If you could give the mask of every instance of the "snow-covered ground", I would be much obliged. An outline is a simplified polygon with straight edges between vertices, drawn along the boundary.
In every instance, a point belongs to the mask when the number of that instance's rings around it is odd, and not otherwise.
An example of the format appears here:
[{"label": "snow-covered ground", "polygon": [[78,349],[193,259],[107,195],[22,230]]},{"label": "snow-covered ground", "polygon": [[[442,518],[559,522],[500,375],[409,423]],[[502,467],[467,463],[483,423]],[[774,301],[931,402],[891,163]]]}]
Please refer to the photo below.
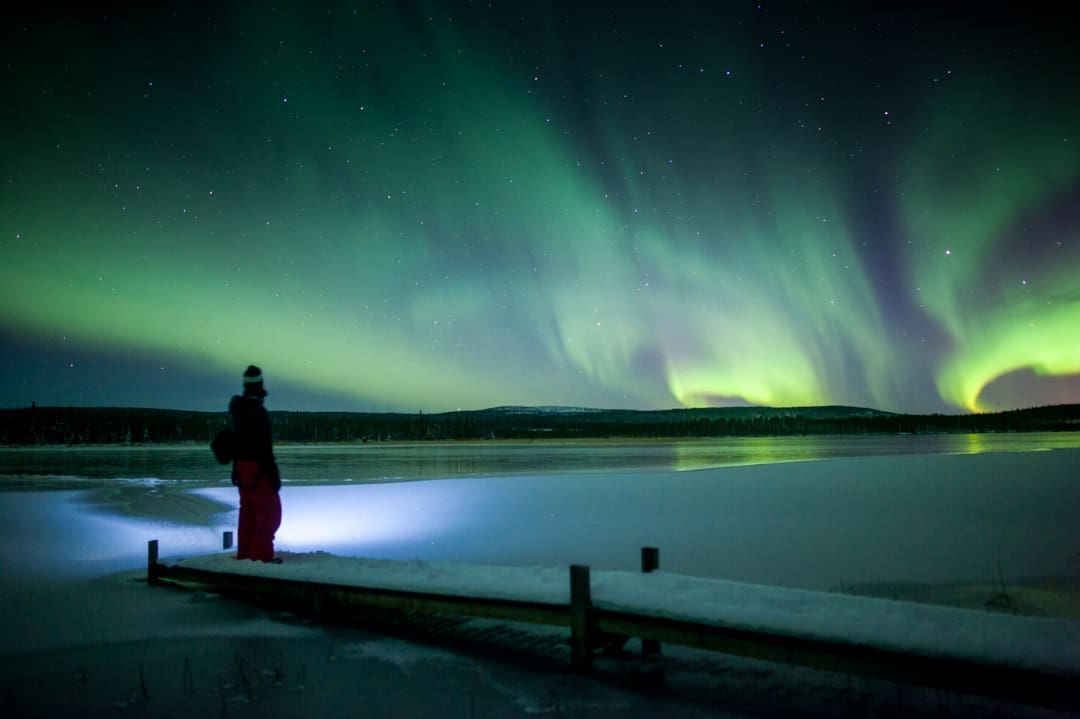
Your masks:
[{"label": "snow-covered ground", "polygon": [[[95,716],[107,711],[150,716],[524,716],[536,714],[589,717],[881,714],[991,715],[1021,711],[980,700],[665,647],[665,690],[643,691],[657,667],[624,658],[601,664],[601,681],[578,678],[567,670],[562,632],[472,622],[432,630],[433,644],[365,628],[326,627],[197,592],[149,587],[143,582],[146,540],[158,537],[165,559],[219,551],[221,531],[235,522],[235,495],[231,486],[184,491],[149,481],[113,491],[0,492],[0,603],[0,674],[4,716]],[[1015,606],[1027,613],[1079,617],[1075,590],[1080,529],[1073,516],[1080,503],[1080,449],[1040,452],[850,458],[675,473],[557,474],[360,485],[285,486],[279,549],[390,559],[544,567],[583,563],[597,570],[636,570],[640,545],[660,546],[663,572],[815,590],[877,588],[880,593],[980,607],[992,596],[999,567]],[[830,631],[844,631],[844,622],[834,618]],[[1025,707],[1028,716],[1054,713]]]}]

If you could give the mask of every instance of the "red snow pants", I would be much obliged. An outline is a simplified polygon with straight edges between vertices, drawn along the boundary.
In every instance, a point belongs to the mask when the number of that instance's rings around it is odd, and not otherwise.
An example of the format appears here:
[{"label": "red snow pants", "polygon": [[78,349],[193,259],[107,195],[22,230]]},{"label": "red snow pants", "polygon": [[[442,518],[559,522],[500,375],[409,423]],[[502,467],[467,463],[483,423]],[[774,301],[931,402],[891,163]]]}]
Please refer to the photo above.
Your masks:
[{"label": "red snow pants", "polygon": [[270,561],[274,558],[274,536],[281,523],[281,505],[278,492],[273,488],[270,478],[255,461],[237,460],[235,466],[237,471],[240,500],[237,550],[237,559],[246,559]]}]

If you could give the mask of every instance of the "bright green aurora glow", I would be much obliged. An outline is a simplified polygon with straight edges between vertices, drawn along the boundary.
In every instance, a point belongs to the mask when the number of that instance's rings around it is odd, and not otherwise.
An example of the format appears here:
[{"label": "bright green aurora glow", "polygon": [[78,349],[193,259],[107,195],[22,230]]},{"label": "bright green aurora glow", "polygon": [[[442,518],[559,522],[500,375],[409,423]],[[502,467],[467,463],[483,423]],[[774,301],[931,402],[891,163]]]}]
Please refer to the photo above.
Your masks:
[{"label": "bright green aurora glow", "polygon": [[1041,375],[1080,374],[1080,257],[1075,209],[1069,222],[1060,217],[1059,205],[1075,203],[1080,173],[1080,152],[1074,139],[1077,118],[1055,112],[1062,98],[1035,88],[1013,88],[1010,94],[976,88],[955,89],[949,102],[936,101],[929,114],[930,128],[915,148],[913,167],[906,195],[911,245],[909,265],[917,298],[947,332],[953,343],[936,376],[939,389],[946,401],[971,410],[994,409],[979,401],[982,391],[995,380],[1017,370],[1030,369]]},{"label": "bright green aurora glow", "polygon": [[[11,349],[9,392],[0,403],[50,402],[50,387],[88,386],[81,401],[110,404],[108,378],[34,380],[43,361],[20,346],[115,357],[234,381],[245,364],[256,361],[292,397],[311,392],[332,407],[440,410],[510,404],[634,407],[849,404],[900,410],[991,409],[983,391],[1024,371],[1069,378],[1080,374],[1080,253],[1078,101],[1050,80],[1026,82],[1042,66],[902,47],[856,62],[849,51],[860,36],[779,32],[811,22],[745,8],[726,17],[690,6],[661,18],[622,10],[436,5],[421,13],[398,4],[278,11],[225,3],[209,19],[195,12],[168,26],[154,10],[117,11],[116,17],[26,18],[8,40],[18,51],[7,69],[4,196],[0,225],[0,342]],[[125,381],[145,388],[146,404],[190,406],[203,400],[155,396],[161,378],[135,371]],[[1080,381],[1056,400],[1080,402]]]}]

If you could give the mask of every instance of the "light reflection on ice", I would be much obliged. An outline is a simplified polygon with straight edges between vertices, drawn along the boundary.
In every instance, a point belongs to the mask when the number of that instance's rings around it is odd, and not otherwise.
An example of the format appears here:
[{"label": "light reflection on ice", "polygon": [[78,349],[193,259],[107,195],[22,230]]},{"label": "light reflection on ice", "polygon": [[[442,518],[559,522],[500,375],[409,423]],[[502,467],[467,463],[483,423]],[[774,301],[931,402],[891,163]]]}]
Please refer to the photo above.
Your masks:
[{"label": "light reflection on ice", "polygon": [[0,493],[0,517],[4,517],[3,528],[0,532],[0,580],[24,576],[57,577],[84,576],[134,568],[145,557],[147,540],[153,536],[178,552],[193,554],[212,551],[220,546],[220,537],[213,529],[203,526],[193,526],[171,521],[156,521],[121,516],[97,511],[91,502],[92,491],[70,491]]},{"label": "light reflection on ice", "polygon": [[[1080,487],[1075,480],[1080,450],[856,458],[684,472],[572,474],[478,477],[379,484],[287,485],[282,489],[283,521],[276,542],[280,550],[298,552],[322,550],[344,555],[527,566],[584,563],[599,569],[635,569],[640,546],[660,546],[663,569],[682,574],[815,589],[856,582],[991,581],[1000,565],[1008,578],[1074,573],[1068,559],[1080,553],[1080,528],[1072,514],[1080,502]],[[155,484],[119,492],[105,488],[60,492],[0,492],[0,578],[140,568],[145,559],[146,540],[159,538],[163,558],[219,551],[222,530],[236,530],[238,496],[232,485],[191,490]]]},{"label": "light reflection on ice", "polygon": [[[291,487],[286,484],[281,491],[284,518],[276,539],[276,548],[291,551],[348,550],[374,556],[390,556],[398,548],[417,546],[451,534],[470,522],[473,514],[490,504],[484,496],[469,492],[456,481],[421,481],[404,483],[305,487]],[[195,490],[199,494],[215,501],[237,505],[237,491],[232,487]],[[225,530],[236,526],[238,510],[219,516],[216,520]]]}]

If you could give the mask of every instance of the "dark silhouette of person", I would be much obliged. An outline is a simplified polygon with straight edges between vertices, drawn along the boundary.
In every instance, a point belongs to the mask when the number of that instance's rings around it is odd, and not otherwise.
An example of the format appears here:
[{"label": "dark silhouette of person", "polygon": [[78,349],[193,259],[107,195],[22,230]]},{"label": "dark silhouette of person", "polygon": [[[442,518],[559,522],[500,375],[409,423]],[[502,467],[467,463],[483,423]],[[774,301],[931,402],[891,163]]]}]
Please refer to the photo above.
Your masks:
[{"label": "dark silhouette of person", "polygon": [[237,559],[248,559],[274,562],[274,536],[280,525],[282,513],[279,492],[281,484],[280,475],[273,452],[270,416],[262,403],[267,393],[264,388],[262,371],[257,366],[249,365],[243,374],[243,395],[233,395],[229,405],[235,435],[232,480],[239,490],[240,499]]}]

